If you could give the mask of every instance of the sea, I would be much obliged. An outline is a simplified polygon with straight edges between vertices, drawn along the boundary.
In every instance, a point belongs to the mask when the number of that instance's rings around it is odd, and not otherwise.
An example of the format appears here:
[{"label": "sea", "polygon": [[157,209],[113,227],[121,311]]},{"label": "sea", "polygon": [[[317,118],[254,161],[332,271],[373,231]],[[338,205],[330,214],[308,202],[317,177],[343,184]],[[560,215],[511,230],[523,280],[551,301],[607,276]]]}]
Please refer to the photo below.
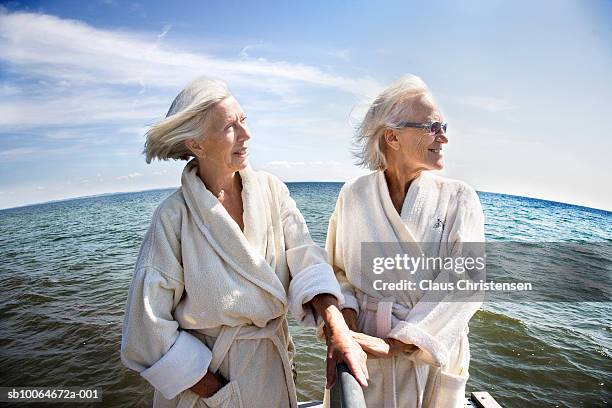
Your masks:
[{"label": "sea", "polygon": [[[0,387],[32,386],[99,388],[104,402],[88,404],[94,407],[124,407],[151,406],[153,390],[145,380],[122,365],[119,352],[125,303],[136,257],[154,210],[175,189],[165,189],[81,198],[4,210],[0,214]],[[586,300],[578,302],[485,302],[470,322],[471,365],[467,391],[487,391],[504,407],[608,407],[612,399],[612,302]],[[529,198],[483,192],[479,194],[485,212],[487,241],[612,243],[612,212]],[[325,378],[324,367],[325,345],[316,340],[313,330],[300,327],[290,318],[290,329],[297,348],[297,386],[300,401],[322,400]],[[305,218],[314,241],[324,246],[328,222],[342,183],[288,183],[290,191]],[[78,407],[89,406],[85,403],[74,403]],[[532,278],[546,280],[546,275]],[[609,264],[611,259],[598,260]]]}]

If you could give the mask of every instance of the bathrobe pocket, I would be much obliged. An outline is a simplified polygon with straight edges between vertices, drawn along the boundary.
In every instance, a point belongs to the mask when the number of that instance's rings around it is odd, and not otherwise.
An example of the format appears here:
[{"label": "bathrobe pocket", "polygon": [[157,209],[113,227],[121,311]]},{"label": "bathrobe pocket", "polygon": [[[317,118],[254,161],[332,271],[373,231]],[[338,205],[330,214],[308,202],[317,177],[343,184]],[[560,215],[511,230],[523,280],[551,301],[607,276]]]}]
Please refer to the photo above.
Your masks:
[{"label": "bathrobe pocket", "polygon": [[462,408],[465,397],[465,389],[469,374],[468,372],[470,359],[470,353],[467,335],[467,326],[464,332],[459,339],[452,351],[450,361],[448,366],[442,369],[440,373],[440,384],[439,397],[437,401],[436,407],[447,407],[451,408],[458,407]]},{"label": "bathrobe pocket", "polygon": [[454,408],[462,408],[464,403],[465,395],[465,389],[468,378],[468,376],[456,375],[442,372],[440,375],[440,387],[435,407]]},{"label": "bathrobe pocket", "polygon": [[199,408],[243,408],[243,404],[237,383],[234,379],[217,391],[213,396],[206,398],[200,398],[196,406]]}]

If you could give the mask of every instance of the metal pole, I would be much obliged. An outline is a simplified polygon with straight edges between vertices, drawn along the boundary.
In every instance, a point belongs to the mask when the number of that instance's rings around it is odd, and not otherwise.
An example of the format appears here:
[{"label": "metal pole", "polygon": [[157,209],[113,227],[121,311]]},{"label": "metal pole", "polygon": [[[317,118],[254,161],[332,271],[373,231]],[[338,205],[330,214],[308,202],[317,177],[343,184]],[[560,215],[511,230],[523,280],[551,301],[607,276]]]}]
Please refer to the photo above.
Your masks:
[{"label": "metal pole", "polygon": [[337,380],[335,385],[330,392],[330,408],[366,408],[363,390],[345,363],[341,363],[337,365]]}]

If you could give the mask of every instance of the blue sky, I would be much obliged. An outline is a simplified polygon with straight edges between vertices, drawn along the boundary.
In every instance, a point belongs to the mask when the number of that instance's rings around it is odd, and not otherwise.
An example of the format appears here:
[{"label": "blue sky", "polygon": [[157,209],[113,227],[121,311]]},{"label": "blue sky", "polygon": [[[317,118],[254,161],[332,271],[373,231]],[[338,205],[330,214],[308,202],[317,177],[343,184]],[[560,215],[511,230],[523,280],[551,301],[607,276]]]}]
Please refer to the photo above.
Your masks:
[{"label": "blue sky", "polygon": [[449,138],[444,175],[465,180],[479,190],[530,196],[612,210],[611,168],[612,54],[612,3],[601,1],[559,1],[305,2],[137,2],[108,0],[85,2],[63,1],[2,3],[0,17],[0,208],[77,196],[178,186],[183,162],[156,162],[148,166],[141,155],[146,127],[164,116],[174,96],[192,78],[202,74],[224,78],[247,112],[253,136],[250,152],[252,166],[274,173],[286,181],[343,181],[366,172],[354,166],[350,153],[351,132],[374,95],[405,72],[419,75],[429,84],[449,123]]}]

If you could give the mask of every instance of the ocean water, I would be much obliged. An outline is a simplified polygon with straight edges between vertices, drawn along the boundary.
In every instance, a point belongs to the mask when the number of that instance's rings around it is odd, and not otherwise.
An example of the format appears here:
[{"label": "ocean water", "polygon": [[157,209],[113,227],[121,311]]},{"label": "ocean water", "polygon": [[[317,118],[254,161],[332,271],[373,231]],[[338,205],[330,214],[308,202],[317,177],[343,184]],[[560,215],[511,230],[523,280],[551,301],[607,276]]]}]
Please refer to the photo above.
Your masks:
[{"label": "ocean water", "polygon": [[[123,312],[135,258],[154,209],[173,189],[75,199],[0,211],[0,348],[1,386],[77,386],[102,388],[104,406],[150,406],[153,391],[144,380],[121,365],[119,353]],[[486,303],[470,322],[471,365],[467,391],[487,390],[505,407],[585,407],[608,406],[612,399],[611,302],[527,303]],[[486,215],[487,240],[494,241],[612,242],[612,213],[604,211],[528,198],[486,193],[479,193]],[[291,331],[297,346],[298,389],[300,400],[321,400],[324,382],[324,345],[315,340],[313,332],[291,323]],[[289,187],[307,222],[314,240],[320,244],[324,243],[328,223],[341,183],[290,183]]]}]

